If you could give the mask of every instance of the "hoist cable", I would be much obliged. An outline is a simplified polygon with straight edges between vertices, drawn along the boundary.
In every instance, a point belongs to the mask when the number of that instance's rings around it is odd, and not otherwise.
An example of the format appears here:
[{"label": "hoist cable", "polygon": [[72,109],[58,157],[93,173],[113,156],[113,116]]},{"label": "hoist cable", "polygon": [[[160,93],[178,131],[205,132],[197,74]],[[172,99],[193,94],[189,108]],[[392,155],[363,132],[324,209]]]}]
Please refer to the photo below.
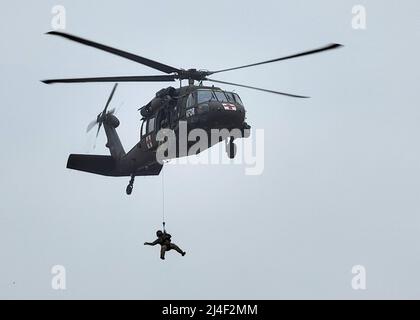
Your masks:
[{"label": "hoist cable", "polygon": [[165,233],[165,223],[166,225],[165,216],[165,181],[164,172],[162,169],[162,218],[163,230]]}]

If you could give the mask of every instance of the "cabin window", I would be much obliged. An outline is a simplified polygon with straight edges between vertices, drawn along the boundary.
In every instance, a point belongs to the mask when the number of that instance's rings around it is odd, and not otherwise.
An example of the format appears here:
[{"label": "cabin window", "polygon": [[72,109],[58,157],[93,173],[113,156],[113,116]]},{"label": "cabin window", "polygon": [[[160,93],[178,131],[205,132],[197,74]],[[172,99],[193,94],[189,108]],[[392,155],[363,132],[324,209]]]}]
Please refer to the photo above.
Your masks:
[{"label": "cabin window", "polygon": [[147,121],[145,119],[142,123],[141,128],[141,135],[143,138],[146,134],[146,125]]},{"label": "cabin window", "polygon": [[152,118],[148,120],[147,131],[148,135],[149,134],[154,131],[155,127],[155,118]]},{"label": "cabin window", "polygon": [[156,130],[159,130],[163,128],[167,128],[169,124],[169,113],[167,113],[165,109],[162,109],[159,113],[158,117],[156,118],[158,119],[156,125],[157,123]]},{"label": "cabin window", "polygon": [[197,93],[197,99],[198,103],[200,103],[207,102],[211,100],[216,99],[214,95],[212,90],[198,90]]},{"label": "cabin window", "polygon": [[187,101],[186,105],[186,109],[190,109],[191,108],[196,104],[195,93],[191,93],[188,98]]}]

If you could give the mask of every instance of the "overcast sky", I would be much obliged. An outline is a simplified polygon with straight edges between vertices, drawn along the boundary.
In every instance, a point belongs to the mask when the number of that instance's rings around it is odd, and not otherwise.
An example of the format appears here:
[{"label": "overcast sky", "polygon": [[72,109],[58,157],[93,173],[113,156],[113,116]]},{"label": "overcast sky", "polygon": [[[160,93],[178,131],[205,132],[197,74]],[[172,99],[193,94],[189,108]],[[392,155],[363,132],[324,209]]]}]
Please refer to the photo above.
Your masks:
[{"label": "overcast sky", "polygon": [[[3,1],[0,20],[1,50],[0,71],[2,157],[0,165],[0,298],[76,299],[80,298],[181,299],[384,298],[420,298],[420,188],[418,39],[420,6],[418,1],[257,1],[64,1],[10,1]],[[101,133],[96,150],[92,150],[93,136],[85,133],[87,124],[102,110],[113,84],[43,85],[38,80],[57,77],[159,74],[157,71],[100,51],[43,34],[51,29],[52,7],[57,4],[66,6],[67,32],[110,45],[177,67],[187,68],[218,69],[266,60],[335,42],[345,44],[343,49],[274,64],[218,75],[218,79],[311,96],[307,101],[236,88],[248,111],[248,122],[254,129],[265,129],[264,173],[259,176],[245,176],[245,165],[170,165],[164,168],[165,182],[167,227],[175,242],[188,252],[184,258],[170,251],[164,263],[159,258],[159,248],[143,247],[143,242],[153,240],[162,219],[162,177],[137,178],[132,197],[124,195],[129,178],[108,178],[67,170],[65,166],[69,153],[106,153],[105,134]],[[113,101],[121,123],[118,133],[127,151],[138,141],[140,123],[137,108],[147,103],[164,84],[120,84]],[[51,267],[63,264],[67,273],[67,291],[54,291],[51,286]],[[353,265],[363,265],[367,272],[367,291],[354,291],[351,285]],[[352,29],[352,6],[364,4],[367,11],[367,30]]]}]

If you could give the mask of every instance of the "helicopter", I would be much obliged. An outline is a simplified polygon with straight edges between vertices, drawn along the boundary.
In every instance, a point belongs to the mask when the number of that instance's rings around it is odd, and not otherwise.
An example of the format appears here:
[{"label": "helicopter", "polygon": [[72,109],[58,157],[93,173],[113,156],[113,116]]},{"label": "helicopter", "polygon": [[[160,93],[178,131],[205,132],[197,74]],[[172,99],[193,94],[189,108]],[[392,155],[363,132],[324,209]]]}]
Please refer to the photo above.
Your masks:
[{"label": "helicopter", "polygon": [[[97,137],[103,126],[107,139],[106,147],[110,150],[110,156],[100,155],[72,154],[68,157],[67,168],[99,175],[115,177],[131,177],[126,190],[127,196],[132,194],[135,177],[140,176],[155,176],[160,174],[163,164],[157,160],[156,154],[158,147],[163,143],[158,138],[158,132],[163,129],[169,129],[175,131],[176,143],[180,144],[180,124],[185,122],[189,131],[198,128],[208,131],[215,129],[239,130],[239,135],[222,138],[215,142],[208,144],[207,149],[219,142],[226,141],[226,152],[232,160],[236,154],[236,147],[234,140],[238,138],[248,138],[250,127],[246,121],[246,109],[239,95],[235,92],[224,90],[219,87],[203,85],[204,81],[219,84],[230,85],[296,98],[309,98],[309,97],[213,79],[208,77],[217,74],[262,65],[309,55],[342,47],[341,44],[334,43],[315,49],[261,62],[213,71],[193,69],[181,69],[73,35],[57,31],[49,31],[47,35],[54,35],[128,59],[164,73],[164,75],[126,76],[114,76],[102,77],[57,79],[43,80],[44,84],[67,83],[78,83],[111,82],[115,84],[103,110],[94,121],[89,124],[87,131],[91,130],[97,125]],[[139,142],[126,154],[116,130],[121,123],[115,115],[115,109],[108,110],[119,82],[173,82],[178,80],[181,86],[177,89],[171,86],[158,91],[151,101],[139,109],[142,119]],[[177,151],[175,157],[182,157],[187,155]],[[182,85],[183,80],[189,81],[187,86]]]}]

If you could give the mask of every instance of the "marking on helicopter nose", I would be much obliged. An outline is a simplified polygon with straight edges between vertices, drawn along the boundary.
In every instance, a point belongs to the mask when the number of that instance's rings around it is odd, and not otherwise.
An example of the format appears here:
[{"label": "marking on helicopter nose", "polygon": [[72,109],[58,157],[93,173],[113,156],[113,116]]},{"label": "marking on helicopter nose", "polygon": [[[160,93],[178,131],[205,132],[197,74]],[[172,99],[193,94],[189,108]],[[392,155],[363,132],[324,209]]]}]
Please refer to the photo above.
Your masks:
[{"label": "marking on helicopter nose", "polygon": [[233,104],[228,103],[224,103],[223,106],[225,110],[232,111],[236,111],[237,109],[235,105]]}]

